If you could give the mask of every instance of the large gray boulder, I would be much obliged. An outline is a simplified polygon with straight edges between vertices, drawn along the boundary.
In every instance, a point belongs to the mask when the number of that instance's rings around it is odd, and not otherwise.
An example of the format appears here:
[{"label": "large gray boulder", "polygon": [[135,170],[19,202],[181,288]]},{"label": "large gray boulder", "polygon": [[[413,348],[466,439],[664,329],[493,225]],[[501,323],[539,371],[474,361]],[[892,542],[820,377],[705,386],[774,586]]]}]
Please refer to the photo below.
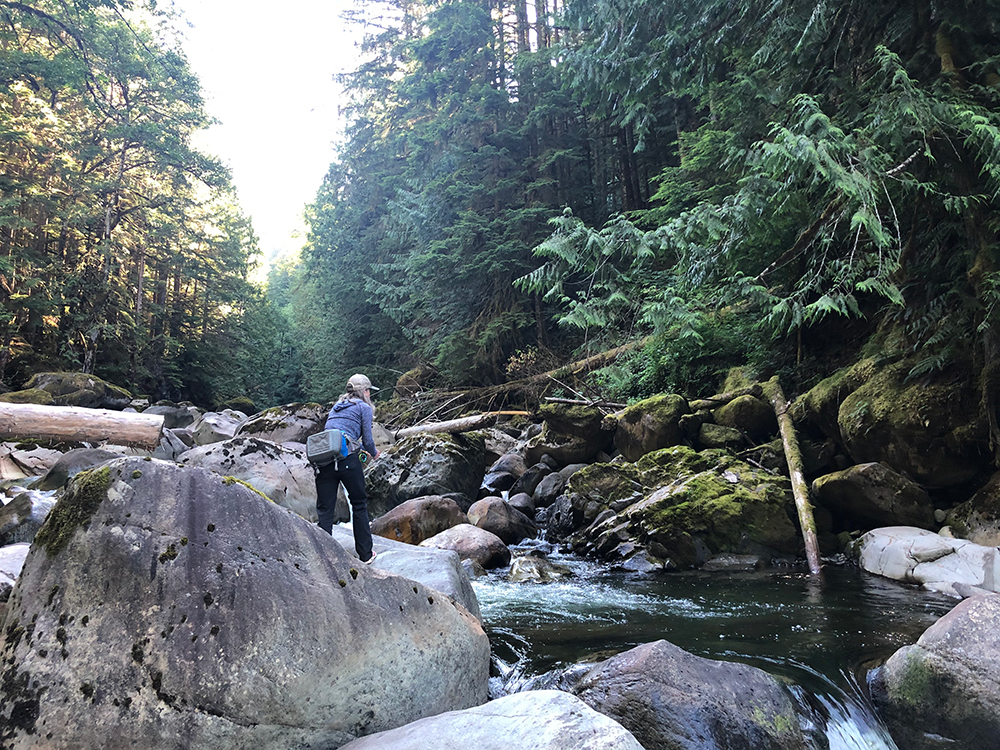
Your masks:
[{"label": "large gray boulder", "polygon": [[476,619],[436,591],[359,563],[322,531],[245,487],[207,471],[140,459],[121,459],[76,478],[39,533],[11,596],[3,622],[5,675],[0,684],[0,725],[5,749],[102,747],[106,750],[175,748],[280,750],[336,748],[359,736],[389,729],[444,711],[467,708],[486,701],[490,644]]},{"label": "large gray boulder", "polygon": [[164,429],[180,429],[190,427],[197,423],[205,415],[204,411],[188,403],[179,405],[166,402],[159,402],[147,408],[142,413],[146,415],[158,415],[164,418]]},{"label": "large gray boulder", "polygon": [[382,515],[406,500],[429,495],[458,495],[468,499],[469,504],[476,498],[485,473],[485,452],[483,436],[479,433],[442,434],[420,433],[402,439],[385,450],[366,472],[369,512],[371,518]]},{"label": "large gray boulder", "polygon": [[[31,545],[26,542],[21,542],[0,546],[0,604],[7,602],[12,589],[21,571]],[[0,621],[3,616],[3,608],[0,606]]]},{"label": "large gray boulder", "polygon": [[927,588],[957,597],[969,594],[969,588],[1000,592],[1000,551],[995,547],[980,546],[966,540],[951,538],[913,527],[886,527],[873,530],[862,536],[852,547],[861,567],[869,572],[892,579],[921,584]]},{"label": "large gray boulder", "polygon": [[633,735],[615,721],[591,709],[578,699],[560,690],[533,691],[506,696],[479,707],[428,718],[400,728],[357,740],[344,746],[342,750],[425,750],[432,747],[436,750],[569,750],[644,750]]},{"label": "large gray boulder", "polygon": [[181,463],[188,466],[204,468],[249,484],[273,502],[294,512],[309,521],[317,521],[315,473],[302,452],[254,437],[242,436],[188,450],[180,458]]},{"label": "large gray boulder", "polygon": [[[403,543],[375,536],[373,540],[373,547],[377,555],[370,567],[409,579],[440,592],[461,605],[481,621],[480,607],[469,577],[455,551]],[[332,529],[332,536],[343,548],[357,556],[352,531],[349,525],[335,525]]]},{"label": "large gray boulder", "polygon": [[316,403],[294,403],[268,409],[251,417],[240,426],[236,434],[251,436],[277,443],[284,443],[288,442],[305,443],[309,436],[322,430],[330,408],[330,404],[324,405]]},{"label": "large gray boulder", "polygon": [[0,480],[15,480],[42,475],[50,469],[64,453],[32,443],[10,443],[0,444]]},{"label": "large gray boulder", "polygon": [[790,695],[775,678],[758,669],[742,664],[710,660],[693,655],[666,641],[662,640],[640,646],[613,657],[582,673],[570,670],[561,686],[601,713],[614,719],[631,732],[645,748],[668,748],[672,750],[729,750],[733,748],[760,750],[805,750],[807,746]]},{"label": "large gray boulder", "polygon": [[228,409],[221,412],[210,412],[206,414],[195,424],[189,428],[196,445],[203,446],[233,438],[242,424],[247,420],[247,416],[243,413]]},{"label": "large gray boulder", "polygon": [[924,632],[916,644],[902,648],[870,676],[872,698],[898,746],[907,750],[939,750],[944,747],[959,750],[983,750],[997,747],[1000,740],[1000,596],[985,595],[966,599]]},{"label": "large gray boulder", "polygon": [[818,503],[855,524],[849,528],[872,528],[882,526],[914,526],[927,529],[935,527],[933,502],[923,488],[884,465],[879,463],[864,463],[820,477],[813,482],[812,489]]}]

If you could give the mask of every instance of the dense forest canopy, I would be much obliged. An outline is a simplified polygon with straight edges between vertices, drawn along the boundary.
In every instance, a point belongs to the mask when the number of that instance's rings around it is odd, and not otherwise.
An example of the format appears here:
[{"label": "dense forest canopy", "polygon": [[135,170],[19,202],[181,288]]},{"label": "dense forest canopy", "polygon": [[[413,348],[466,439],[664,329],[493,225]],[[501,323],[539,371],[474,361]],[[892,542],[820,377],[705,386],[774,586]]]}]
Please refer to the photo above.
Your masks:
[{"label": "dense forest canopy", "polygon": [[285,326],[271,303],[246,280],[257,247],[251,225],[236,203],[229,175],[217,160],[192,148],[192,133],[209,125],[200,88],[179,47],[172,18],[150,5],[114,0],[34,0],[30,2],[0,2],[0,380],[9,387],[20,386],[34,371],[64,369],[93,373],[154,397],[191,398],[210,405],[244,394],[265,402],[285,396],[275,361],[266,357]]},{"label": "dense forest canopy", "polygon": [[346,141],[309,213],[311,230],[292,307],[308,392],[328,392],[353,368],[399,370],[416,363],[432,364],[445,382],[487,384],[567,356],[577,347],[602,347],[653,333],[652,344],[603,376],[605,386],[631,396],[663,388],[711,387],[714,360],[756,359],[773,368],[793,367],[809,357],[809,336],[834,321],[894,318],[920,356],[915,373],[945,367],[957,357],[974,356],[982,369],[993,364],[997,347],[997,192],[1000,187],[1000,77],[998,69],[1000,2],[671,2],[644,0],[395,0],[360,4],[357,17],[369,29],[363,63],[343,80],[352,101]]},{"label": "dense forest canopy", "polygon": [[2,182],[0,186],[0,377],[13,386],[41,367],[83,368],[148,394],[213,402],[247,394],[259,404],[335,397],[348,374],[363,370],[384,385],[418,364],[433,371],[438,384],[486,385],[551,368],[572,358],[637,339],[647,343],[594,377],[608,395],[625,398],[666,390],[692,393],[714,387],[722,368],[745,360],[805,383],[827,364],[815,361],[832,333],[849,325],[853,347],[877,325],[892,326],[913,356],[913,377],[970,362],[992,416],[1000,339],[997,205],[1000,176],[1000,1],[899,2],[596,0],[368,0],[345,18],[365,36],[355,69],[340,79],[349,103],[338,155],[307,214],[309,233],[300,256],[271,267],[266,297],[246,281],[256,242],[220,165],[191,147],[190,135],[208,121],[198,88],[163,10],[110,0],[0,2]]}]

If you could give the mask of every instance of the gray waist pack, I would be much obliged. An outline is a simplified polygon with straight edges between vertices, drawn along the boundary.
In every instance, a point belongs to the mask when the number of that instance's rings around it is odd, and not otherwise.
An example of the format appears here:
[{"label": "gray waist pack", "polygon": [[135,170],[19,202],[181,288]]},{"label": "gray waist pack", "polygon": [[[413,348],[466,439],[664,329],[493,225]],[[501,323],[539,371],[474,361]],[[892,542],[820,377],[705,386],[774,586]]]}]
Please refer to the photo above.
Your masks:
[{"label": "gray waist pack", "polygon": [[350,452],[348,436],[339,429],[332,429],[313,434],[307,438],[306,447],[306,455],[309,462],[317,466],[324,466],[348,456]]}]

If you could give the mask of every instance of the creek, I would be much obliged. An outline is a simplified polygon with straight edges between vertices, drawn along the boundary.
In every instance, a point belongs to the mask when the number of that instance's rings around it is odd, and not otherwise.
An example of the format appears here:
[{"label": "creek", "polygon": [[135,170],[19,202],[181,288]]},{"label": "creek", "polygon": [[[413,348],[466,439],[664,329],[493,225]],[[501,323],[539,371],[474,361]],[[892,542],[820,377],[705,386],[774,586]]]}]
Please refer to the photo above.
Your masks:
[{"label": "creek", "polygon": [[788,682],[810,734],[825,736],[831,750],[899,750],[878,720],[867,696],[866,674],[900,647],[915,642],[922,632],[958,603],[953,599],[872,575],[851,566],[826,566],[820,582],[795,567],[746,572],[676,572],[640,576],[558,552],[537,541],[526,545],[547,549],[551,561],[571,568],[573,577],[546,584],[510,582],[504,569],[473,581],[494,653],[494,674],[490,688],[495,697],[530,687],[545,674],[584,661],[611,655],[661,638],[701,657],[747,663]]}]

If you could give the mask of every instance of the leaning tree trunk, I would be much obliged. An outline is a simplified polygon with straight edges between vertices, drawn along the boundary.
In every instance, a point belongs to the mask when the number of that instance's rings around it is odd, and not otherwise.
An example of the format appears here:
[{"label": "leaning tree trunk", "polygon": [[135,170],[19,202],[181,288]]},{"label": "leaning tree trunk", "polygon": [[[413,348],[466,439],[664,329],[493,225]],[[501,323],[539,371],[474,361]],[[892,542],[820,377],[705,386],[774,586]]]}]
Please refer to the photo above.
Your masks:
[{"label": "leaning tree trunk", "polygon": [[803,537],[808,565],[813,576],[820,574],[821,570],[816,529],[812,506],[809,499],[809,491],[804,474],[802,458],[797,436],[789,411],[789,405],[784,395],[777,376],[764,385],[765,395],[770,399],[777,418],[792,486],[793,493]]}]

